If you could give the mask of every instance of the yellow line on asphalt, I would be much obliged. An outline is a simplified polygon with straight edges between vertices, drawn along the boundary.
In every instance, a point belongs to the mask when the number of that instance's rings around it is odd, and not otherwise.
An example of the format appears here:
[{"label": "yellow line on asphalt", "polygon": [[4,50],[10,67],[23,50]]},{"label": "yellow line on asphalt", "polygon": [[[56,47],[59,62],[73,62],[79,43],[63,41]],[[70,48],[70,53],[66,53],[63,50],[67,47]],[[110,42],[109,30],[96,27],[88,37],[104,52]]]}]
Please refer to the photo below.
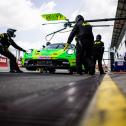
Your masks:
[{"label": "yellow line on asphalt", "polygon": [[95,94],[93,99],[92,100],[82,121],[80,124],[80,126],[126,126],[126,98],[121,92],[114,81],[111,79],[109,75],[105,75],[105,76],[102,81]]}]

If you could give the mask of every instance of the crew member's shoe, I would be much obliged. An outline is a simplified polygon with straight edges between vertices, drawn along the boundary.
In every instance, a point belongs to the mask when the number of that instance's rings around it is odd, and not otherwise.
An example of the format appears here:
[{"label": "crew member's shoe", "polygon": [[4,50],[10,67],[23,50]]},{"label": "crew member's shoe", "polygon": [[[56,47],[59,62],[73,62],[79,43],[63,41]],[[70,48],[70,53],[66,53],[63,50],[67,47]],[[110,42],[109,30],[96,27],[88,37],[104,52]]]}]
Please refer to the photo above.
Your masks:
[{"label": "crew member's shoe", "polygon": [[100,72],[100,75],[105,74],[107,73],[104,72]]},{"label": "crew member's shoe", "polygon": [[17,70],[16,73],[23,73],[23,71],[19,70]]},{"label": "crew member's shoe", "polygon": [[89,72],[90,75],[94,75],[96,73],[92,72]]},{"label": "crew member's shoe", "polygon": [[86,74],[88,74],[88,71],[86,70],[83,72]]},{"label": "crew member's shoe", "polygon": [[8,71],[11,73],[15,73],[17,71],[13,70]]}]

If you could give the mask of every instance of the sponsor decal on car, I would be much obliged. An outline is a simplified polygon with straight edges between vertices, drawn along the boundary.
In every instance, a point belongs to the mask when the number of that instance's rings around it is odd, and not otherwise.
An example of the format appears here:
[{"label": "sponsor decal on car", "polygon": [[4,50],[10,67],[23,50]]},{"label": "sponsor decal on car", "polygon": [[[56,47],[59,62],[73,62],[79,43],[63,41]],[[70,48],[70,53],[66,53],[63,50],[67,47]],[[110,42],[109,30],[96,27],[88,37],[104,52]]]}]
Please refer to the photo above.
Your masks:
[{"label": "sponsor decal on car", "polygon": [[51,57],[47,56],[39,56],[38,59],[51,59]]}]

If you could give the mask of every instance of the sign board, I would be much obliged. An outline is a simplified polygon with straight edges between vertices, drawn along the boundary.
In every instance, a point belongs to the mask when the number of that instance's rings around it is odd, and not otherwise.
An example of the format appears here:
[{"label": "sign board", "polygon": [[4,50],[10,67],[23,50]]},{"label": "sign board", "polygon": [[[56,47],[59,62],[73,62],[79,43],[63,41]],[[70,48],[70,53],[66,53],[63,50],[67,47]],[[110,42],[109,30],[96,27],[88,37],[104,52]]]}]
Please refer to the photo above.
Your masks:
[{"label": "sign board", "polygon": [[118,61],[117,64],[119,66],[123,66],[124,65],[123,61]]},{"label": "sign board", "polygon": [[66,20],[66,17],[60,13],[54,13],[50,14],[45,14],[41,15],[42,17],[48,21],[52,21],[61,20]]},{"label": "sign board", "polygon": [[7,67],[8,66],[7,62],[7,58],[1,57],[0,55],[0,67]]}]

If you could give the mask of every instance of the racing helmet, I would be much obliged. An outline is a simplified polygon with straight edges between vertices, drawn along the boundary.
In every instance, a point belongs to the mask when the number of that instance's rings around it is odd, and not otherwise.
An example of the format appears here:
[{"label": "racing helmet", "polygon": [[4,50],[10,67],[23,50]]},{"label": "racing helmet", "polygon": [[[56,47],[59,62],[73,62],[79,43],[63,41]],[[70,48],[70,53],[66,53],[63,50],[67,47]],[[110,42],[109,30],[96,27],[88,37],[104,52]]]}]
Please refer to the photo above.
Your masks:
[{"label": "racing helmet", "polygon": [[100,34],[99,33],[96,37],[96,40],[101,40],[101,38],[102,38]]},{"label": "racing helmet", "polygon": [[47,42],[46,45],[47,46],[51,44],[50,42]]},{"label": "racing helmet", "polygon": [[76,23],[81,20],[84,21],[84,19],[82,15],[77,15],[75,19],[75,21]]},{"label": "racing helmet", "polygon": [[17,31],[18,30],[13,29],[7,29],[7,34],[11,37],[15,37],[17,36],[13,33]]}]

